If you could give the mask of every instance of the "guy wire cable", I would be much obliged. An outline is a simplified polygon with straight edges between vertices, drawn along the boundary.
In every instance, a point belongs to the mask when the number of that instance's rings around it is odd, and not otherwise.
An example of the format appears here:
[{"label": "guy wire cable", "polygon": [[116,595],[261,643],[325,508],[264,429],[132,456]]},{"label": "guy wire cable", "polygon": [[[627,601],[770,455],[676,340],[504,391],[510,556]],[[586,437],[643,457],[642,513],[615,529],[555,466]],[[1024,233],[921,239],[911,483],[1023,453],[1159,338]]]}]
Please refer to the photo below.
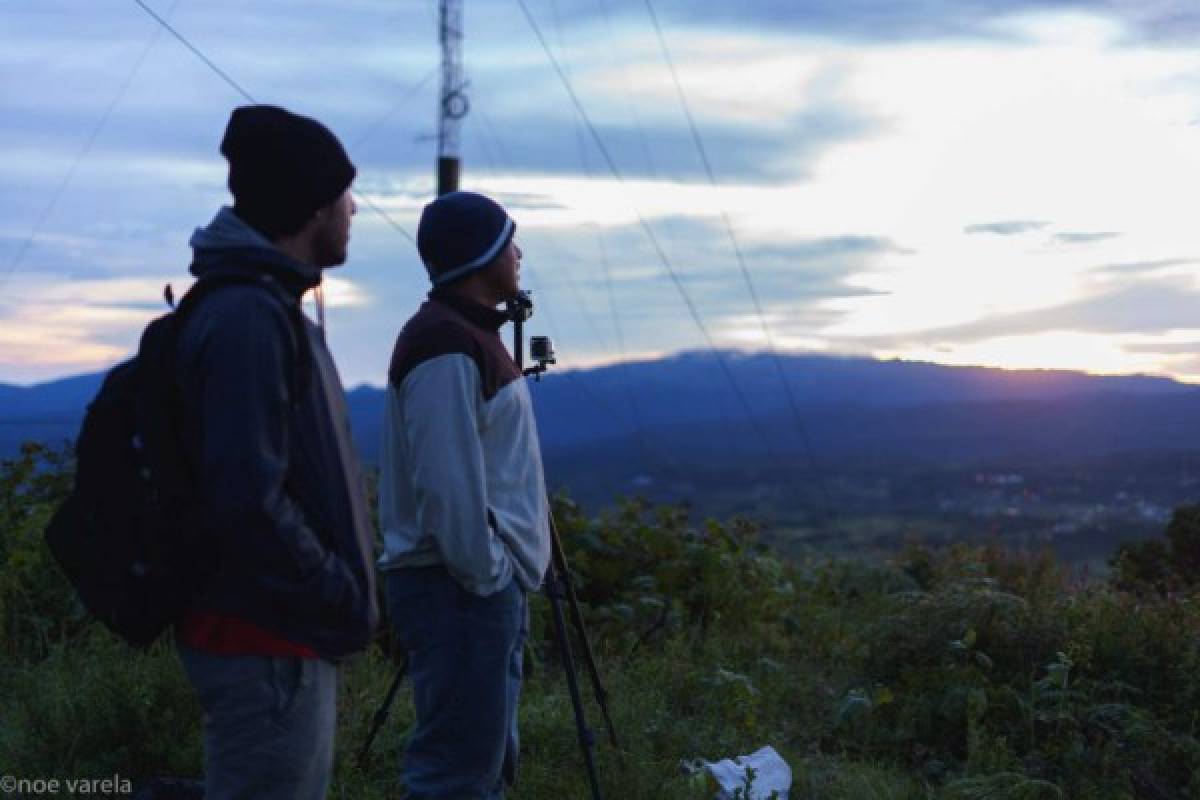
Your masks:
[{"label": "guy wire cable", "polygon": [[[633,94],[628,70],[625,64],[621,63],[618,68],[621,76],[621,82],[624,96],[637,132],[642,151],[645,158],[648,172],[651,177],[657,177],[658,171],[649,143],[641,117],[633,98]],[[606,31],[610,42],[610,54],[619,52],[612,20],[612,13],[608,0],[598,0],[604,14]]]},{"label": "guy wire cable", "polygon": [[[624,420],[618,409],[597,394],[569,368],[557,373],[584,399],[611,418],[619,427]],[[560,344],[564,341],[557,323],[552,304],[543,303],[536,306],[543,312],[547,327],[555,341]],[[485,144],[487,140],[482,127],[471,126],[470,130],[475,134],[485,158],[485,166],[494,176],[498,172],[496,164],[488,153],[489,149]],[[538,277],[538,271],[527,265],[522,267],[536,297],[547,297],[546,292]],[[492,131],[493,147],[506,153],[503,143]],[[514,164],[506,155],[501,158],[511,170],[516,168]],[[647,445],[639,430],[638,440],[641,447],[646,450]],[[486,118],[477,107],[473,115],[486,122]],[[660,454],[659,463],[670,465],[670,461]]]},{"label": "guy wire cable", "polygon": [[[620,367],[630,410],[630,431],[634,436],[644,469],[653,470],[641,409],[634,386],[634,379],[629,362],[629,349],[625,343],[625,333],[617,308],[617,294],[612,281],[612,265],[608,259],[608,249],[605,244],[604,229],[593,221],[596,239],[596,249],[599,253],[613,329],[616,334],[620,357]],[[581,165],[589,180],[596,180],[587,151],[587,133],[576,115],[575,121],[576,143]],[[558,0],[552,0],[554,16],[554,28],[558,37],[558,50],[563,54],[564,70],[570,77],[570,66],[566,60],[566,39],[564,35],[562,15],[559,11]],[[646,135],[632,107],[628,81],[625,85],[625,99],[629,104],[647,159],[647,166],[653,170],[653,161],[650,157]],[[607,18],[608,8],[606,4],[605,8],[608,33],[612,39],[611,19]],[[664,463],[659,462],[658,469],[664,468]]]},{"label": "guy wire cable", "polygon": [[[611,349],[599,334],[599,329],[591,312],[585,302],[571,271],[565,267],[560,271],[564,279],[568,282],[570,290],[587,323],[592,330],[593,336],[602,350],[611,352]],[[559,0],[550,0],[560,53],[565,72],[570,78],[570,66],[565,57],[566,49],[560,10]],[[589,178],[593,177],[587,168],[584,152],[586,144],[586,135],[576,119],[575,126],[577,139],[576,144],[581,162]],[[568,259],[571,263],[579,259]]]},{"label": "guy wire cable", "polygon": [[[769,438],[758,422],[743,391],[732,374],[720,350],[716,346],[709,331],[653,229],[645,217],[632,202],[630,207],[684,302],[693,320],[699,328],[753,429],[761,440],[767,452],[780,469],[784,467]],[[555,57],[525,0],[517,0],[528,22],[591,136],[610,171],[622,186],[626,185],[625,179],[582,104],[573,86]]]},{"label": "guy wire cable", "polygon": [[[94,126],[80,151],[52,195],[49,202],[37,219],[30,233],[23,241],[0,279],[0,287],[4,284],[15,270],[51,215],[84,160],[88,156],[98,137],[132,84],[135,77],[142,67],[161,36],[162,28],[156,27],[153,35],[146,45],[100,118]],[[167,12],[167,17],[173,15],[181,0],[175,0]]]},{"label": "guy wire cable", "polygon": [[[480,107],[473,107],[471,116],[484,124],[474,129],[482,151],[494,150],[501,165],[515,172],[515,164],[489,119]],[[574,276],[565,267],[562,271],[562,276],[574,298],[592,337],[601,350],[606,351],[611,350],[600,334],[600,330],[590,309],[585,303]],[[552,239],[547,238],[543,244],[552,254],[565,262],[573,259]],[[499,174],[494,164],[492,170],[493,174]]]},{"label": "guy wire cable", "polygon": [[622,359],[620,367],[623,376],[631,412],[632,431],[639,447],[644,465],[650,467],[650,460],[644,432],[645,428],[633,383],[632,370],[629,364],[629,356],[623,329],[619,316],[611,273],[611,266],[602,230],[598,228],[596,232],[598,248],[600,252],[602,269],[607,290],[611,313]]},{"label": "guy wire cable", "polygon": [[[195,46],[168,22],[155,12],[142,0],[132,0],[220,77],[244,98],[252,104],[258,104],[257,100],[251,95],[231,77]],[[387,224],[415,245],[415,238],[407,230],[397,223],[382,209],[363,193],[357,190],[353,190],[354,196],[383,219]]]},{"label": "guy wire cable", "polygon": [[[516,171],[515,164],[507,154],[507,150],[491,126],[481,109],[477,107],[473,111],[472,116],[481,120],[485,125],[471,128],[480,144],[486,163],[486,168],[495,176],[498,172],[497,165],[488,153],[492,148],[501,153],[500,159],[508,169]],[[595,394],[568,369],[560,374],[569,379],[572,385],[587,399],[594,405],[608,414],[617,422],[621,422],[621,415],[614,407]],[[555,340],[561,342],[562,338],[550,305],[538,306],[543,309],[549,330]],[[537,277],[537,271],[529,266],[522,266],[530,280],[538,285],[530,287],[537,296],[545,297],[544,286]],[[565,259],[565,254],[551,242],[547,241],[548,249]],[[487,145],[489,135],[492,140],[491,147]],[[597,342],[603,347],[603,343],[597,338]]]},{"label": "guy wire cable", "polygon": [[[476,107],[473,111],[472,117],[477,119],[483,124],[473,129],[480,144],[485,145],[490,140],[492,149],[499,153],[500,162],[507,168],[515,172],[516,165],[505,143],[500,137],[490,119],[481,107]],[[609,404],[590,394],[590,390],[572,372],[568,371],[561,374],[571,379],[572,384],[596,406],[602,408],[619,422],[622,416]],[[627,390],[634,399],[633,407],[640,420],[640,415],[633,390],[630,365],[623,361],[622,370]],[[656,450],[649,447],[643,426],[636,421],[634,433],[643,453]],[[616,317],[618,338],[620,342],[620,351],[624,360],[628,356],[619,322],[619,317]],[[669,470],[674,468],[670,459],[662,452],[656,452],[657,456],[655,460]],[[546,243],[550,251],[560,257],[565,257],[564,253],[549,239]],[[559,339],[558,333],[547,308],[548,321],[553,335]],[[612,300],[611,280],[607,273],[607,262],[605,260],[606,278],[609,288],[610,304]],[[488,164],[494,175],[497,171],[495,164]],[[606,258],[606,253],[601,248],[602,256]],[[485,156],[489,148],[484,146]]]},{"label": "guy wire cable", "polygon": [[[560,373],[578,393],[600,410],[606,413],[617,422],[621,423],[621,416],[615,408],[595,394],[574,373],[569,367]],[[547,326],[554,340],[559,343],[563,341],[551,305],[542,304],[535,306],[543,312]],[[536,296],[544,297],[545,293],[534,268],[528,265],[523,265],[523,270]],[[480,143],[485,159],[485,166],[494,176],[497,172],[496,165],[483,147],[485,139],[481,128],[473,127],[471,129]]]},{"label": "guy wire cable", "polygon": [[405,108],[408,104],[440,71],[440,67],[435,65],[430,71],[415,84],[385,113],[372,123],[364,128],[362,132],[351,141],[350,149],[358,149],[376,134],[398,113]]},{"label": "guy wire cable", "polygon": [[[780,382],[783,387],[804,449],[825,501],[825,512],[827,519],[832,518],[833,504],[823,473],[816,459],[795,395],[787,378],[775,341],[765,317],[757,290],[753,281],[731,219],[727,211],[722,207],[721,214],[725,229],[758,318]],[[719,184],[684,90],[652,0],[643,0],[652,24],[665,62],[668,68],[692,138],[710,184],[714,188],[718,188]]]}]

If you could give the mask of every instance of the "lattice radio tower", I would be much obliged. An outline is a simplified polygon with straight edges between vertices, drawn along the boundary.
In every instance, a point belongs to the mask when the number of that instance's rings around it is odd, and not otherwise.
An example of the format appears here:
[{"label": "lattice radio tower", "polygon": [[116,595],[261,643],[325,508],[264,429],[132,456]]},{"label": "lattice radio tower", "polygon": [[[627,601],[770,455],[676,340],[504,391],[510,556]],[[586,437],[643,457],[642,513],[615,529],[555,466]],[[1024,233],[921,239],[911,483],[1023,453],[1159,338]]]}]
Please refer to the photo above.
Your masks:
[{"label": "lattice radio tower", "polygon": [[442,78],[439,99],[439,119],[437,173],[437,192],[439,196],[458,189],[461,164],[460,152],[461,124],[469,109],[466,93],[466,83],[463,59],[463,17],[462,0],[440,0],[439,32],[442,54]]}]

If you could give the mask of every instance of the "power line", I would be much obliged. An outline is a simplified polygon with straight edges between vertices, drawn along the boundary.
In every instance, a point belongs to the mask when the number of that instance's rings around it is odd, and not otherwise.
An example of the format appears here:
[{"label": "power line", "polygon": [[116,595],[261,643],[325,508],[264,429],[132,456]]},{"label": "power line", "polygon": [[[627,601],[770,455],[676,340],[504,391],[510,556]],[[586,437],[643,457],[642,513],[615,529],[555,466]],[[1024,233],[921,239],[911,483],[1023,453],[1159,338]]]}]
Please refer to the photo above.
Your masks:
[{"label": "power line", "polygon": [[440,71],[440,67],[435,66],[403,95],[401,99],[375,121],[364,129],[351,143],[351,149],[355,149],[361,146],[381,129],[400,111],[404,109],[407,105]]},{"label": "power line", "polygon": [[[612,406],[603,401],[588,388],[571,370],[561,372],[578,391],[598,408],[608,413],[620,422],[620,416]],[[547,325],[554,339],[561,344],[563,340],[551,304],[540,304],[536,306],[544,312]],[[489,151],[483,129],[476,127],[472,129],[481,146],[481,150],[488,168],[494,176],[497,172],[497,166]],[[536,270],[530,266],[523,264],[522,269],[528,281],[534,283],[533,290],[536,296],[544,296]],[[499,149],[501,144],[497,137],[494,145]],[[479,108],[474,113],[479,114]]]},{"label": "power line", "polygon": [[160,16],[141,0],[134,0],[134,2],[171,34],[227,83],[252,104],[258,104],[255,99],[231,77],[189,41],[167,21]]},{"label": "power line", "polygon": [[634,435],[640,446],[643,463],[649,465],[650,461],[644,433],[645,427],[633,382],[632,369],[629,363],[629,356],[623,327],[620,320],[611,273],[611,266],[602,232],[598,227],[596,231],[598,247],[601,257],[601,263],[609,301],[610,309],[622,359],[621,368],[631,410],[631,421]]},{"label": "power line", "polygon": [[[628,361],[628,351],[615,297],[615,292],[611,274],[611,268],[602,228],[592,222],[595,232],[612,322],[622,360],[620,371],[623,378],[629,403],[631,432],[638,445],[643,465],[649,469],[651,464],[639,406],[633,384],[632,371]],[[575,122],[577,152],[585,174],[590,181],[595,177],[587,151],[587,136],[577,116]],[[559,49],[563,55],[564,71],[570,77],[570,68],[566,61],[567,50],[559,3],[552,0],[552,8]]]},{"label": "power line", "polygon": [[[475,127],[471,129],[480,143],[486,166],[494,176],[497,172],[497,164],[491,153],[493,148],[501,154],[501,159],[509,169],[515,170],[515,163],[509,158],[506,147],[480,108],[473,112],[484,123],[484,127]],[[560,373],[576,391],[598,409],[608,414],[620,426],[624,416],[612,405],[591,390],[589,386],[576,375],[570,368]],[[563,340],[551,304],[538,305],[544,312],[547,325],[555,340],[561,344]],[[637,442],[645,464],[649,466],[649,460],[646,455],[649,449],[641,428],[635,424],[632,432]],[[535,293],[543,297],[537,271],[527,265],[523,269]],[[624,364],[628,388],[632,397],[632,387],[628,382],[628,365]],[[487,142],[489,135],[493,141],[490,147]],[[605,258],[605,271],[607,276],[608,264]],[[558,249],[551,244],[552,251]],[[623,338],[621,348],[624,355]]]},{"label": "power line", "polygon": [[[488,138],[502,165],[515,172],[517,168],[507,148],[482,108],[472,109],[472,117],[478,118],[484,125],[476,130],[477,138],[485,152],[489,149]],[[593,339],[602,350],[609,349],[600,333],[593,314],[585,302],[577,281],[572,273],[564,267],[560,272],[584,318]],[[564,262],[573,260],[570,255],[553,240],[548,238],[544,241],[551,253]]]},{"label": "power line", "polygon": [[[250,103],[257,105],[258,101],[238,83],[177,30],[141,0],[132,0],[141,8],[237,92]],[[396,222],[382,209],[361,191],[354,190],[353,193],[356,198],[382,218],[387,224],[415,245],[415,238],[407,230]]]},{"label": "power line", "polygon": [[[825,501],[827,516],[832,513],[832,502],[827,486],[815,457],[794,392],[787,377],[757,291],[729,214],[723,207],[721,215],[727,235],[762,329],[766,342],[780,381],[784,389],[797,430]],[[643,0],[651,20],[664,60],[667,65],[692,138],[710,184],[716,189],[719,185],[706,148],[694,118],[652,0]]]},{"label": "power line", "polygon": [[[631,204],[632,210],[697,326],[700,330],[752,427],[762,441],[767,452],[779,464],[779,458],[769,438],[759,424],[744,393],[734,377],[721,352],[717,347],[695,304],[691,298],[652,227],[637,207]],[[526,0],[516,0],[540,44],[613,176],[624,187],[626,183],[625,179],[579,98],[570,80],[550,48],[546,39],[527,5]]]},{"label": "power line", "polygon": [[[49,218],[74,177],[78,169],[91,150],[116,108],[124,97],[133,81],[161,36],[161,28],[155,28],[154,34],[132,67],[100,118],[94,126],[84,144],[61,181],[53,193],[50,200],[37,219],[30,233],[23,241],[0,279],[0,286],[4,285],[17,267]],[[174,13],[181,0],[174,0],[166,15],[170,16]]]},{"label": "power line", "polygon": [[[647,169],[651,177],[657,177],[658,171],[649,143],[641,117],[634,102],[629,73],[624,62],[618,64],[621,77],[621,83],[627,106],[635,126],[646,163]],[[615,54],[619,52],[617,45],[612,19],[612,13],[608,0],[599,0],[604,15],[607,34],[611,44],[610,53]]]}]

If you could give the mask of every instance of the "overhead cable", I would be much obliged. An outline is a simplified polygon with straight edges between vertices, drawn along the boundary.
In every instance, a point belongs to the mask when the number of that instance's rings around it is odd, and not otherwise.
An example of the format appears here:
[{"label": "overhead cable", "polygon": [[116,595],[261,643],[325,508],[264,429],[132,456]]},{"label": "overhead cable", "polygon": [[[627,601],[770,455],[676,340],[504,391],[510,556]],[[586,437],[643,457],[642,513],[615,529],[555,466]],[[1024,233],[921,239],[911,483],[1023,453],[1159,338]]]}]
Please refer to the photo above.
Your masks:
[{"label": "overhead cable", "polygon": [[361,146],[381,129],[399,112],[405,108],[408,104],[440,71],[440,67],[436,65],[415,84],[384,114],[364,129],[351,143],[351,149],[355,149]]},{"label": "overhead cable", "polygon": [[[696,325],[702,334],[752,427],[773,459],[778,463],[779,458],[768,436],[759,424],[744,392],[734,377],[722,353],[717,347],[695,304],[650,224],[637,207],[631,204],[631,208]],[[616,180],[624,187],[626,182],[624,177],[588,114],[573,86],[558,60],[554,55],[525,0],[516,0],[529,24],[606,164]]]},{"label": "overhead cable", "polygon": [[[141,0],[132,0],[171,34],[215,73],[244,98],[252,104],[258,104],[257,100],[239,84],[168,22],[155,12]],[[391,227],[415,245],[415,239],[410,232],[394,220],[366,195],[358,190],[354,190],[354,196],[383,219]]]},{"label": "overhead cable", "polygon": [[[761,302],[729,214],[723,207],[721,215],[726,232],[760,324],[780,381],[784,389],[797,430],[825,501],[827,517],[832,513],[832,504],[830,495],[812,448],[794,392],[788,380],[772,333],[766,319]],[[643,0],[651,21],[665,62],[668,68],[693,141],[711,186],[718,188],[719,184],[684,90],[652,0]]]},{"label": "overhead cable", "polygon": [[[489,124],[487,137],[483,127],[472,128],[480,144],[486,166],[494,176],[497,172],[497,165],[490,152],[492,148],[506,155],[500,156],[507,167],[513,169],[513,165],[506,154],[507,152],[495,131],[490,129]],[[560,374],[584,397],[596,407],[610,415],[619,425],[622,421],[622,415],[612,405],[595,394],[586,383],[579,379],[574,370],[568,369]],[[547,325],[554,339],[561,344],[563,340],[551,304],[537,305],[544,313]],[[538,278],[537,270],[528,265],[523,265],[522,269],[536,296],[544,296],[543,287]],[[482,115],[481,109],[475,108],[473,115],[486,123],[487,119]],[[490,147],[487,142],[488,135],[493,139]],[[551,244],[551,250],[558,250]]]},{"label": "overhead cable", "polygon": [[[611,317],[618,344],[621,361],[620,371],[624,380],[630,411],[629,421],[632,433],[638,444],[642,462],[647,468],[651,467],[640,407],[634,387],[627,346],[616,299],[609,258],[602,227],[593,222]],[[577,115],[575,125],[578,155],[585,175],[590,180],[596,178],[587,151],[587,135]],[[554,19],[559,49],[563,59],[565,73],[570,77],[570,68],[566,60],[567,51],[559,4],[556,0],[553,4]],[[642,134],[642,143],[647,144],[639,121],[638,129]],[[626,81],[627,100],[631,100]],[[647,150],[648,164],[652,164]],[[605,4],[606,15],[609,10]],[[609,30],[611,36],[611,20]]]},{"label": "overhead cable", "polygon": [[[89,153],[117,107],[123,98],[160,37],[162,28],[155,28],[154,34],[138,57],[100,118],[93,127],[87,139],[36,221],[30,233],[23,241],[0,279],[0,287],[4,284],[19,265],[31,245],[39,234],[71,182],[80,166]],[[167,13],[169,17],[174,12],[181,0],[175,0]]]},{"label": "overhead cable", "polygon": [[196,47],[167,21],[159,15],[142,0],[134,0],[134,2],[156,21],[227,83],[252,104],[257,104],[256,100],[242,87],[207,56]]}]

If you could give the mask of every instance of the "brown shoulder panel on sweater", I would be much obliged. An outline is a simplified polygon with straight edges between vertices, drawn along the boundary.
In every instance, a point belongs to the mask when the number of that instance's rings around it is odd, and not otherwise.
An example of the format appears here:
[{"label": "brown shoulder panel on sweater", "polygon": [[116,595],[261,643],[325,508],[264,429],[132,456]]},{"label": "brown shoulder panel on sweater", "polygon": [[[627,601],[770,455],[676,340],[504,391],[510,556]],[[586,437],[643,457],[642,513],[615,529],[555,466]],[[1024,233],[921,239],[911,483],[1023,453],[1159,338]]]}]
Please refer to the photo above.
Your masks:
[{"label": "brown shoulder panel on sweater", "polygon": [[479,372],[484,400],[490,401],[500,389],[522,376],[497,332],[474,324],[454,309],[435,300],[427,300],[402,329],[396,341],[389,369],[389,381],[392,386],[399,388],[408,374],[419,365],[443,355],[462,354],[472,358]]}]

